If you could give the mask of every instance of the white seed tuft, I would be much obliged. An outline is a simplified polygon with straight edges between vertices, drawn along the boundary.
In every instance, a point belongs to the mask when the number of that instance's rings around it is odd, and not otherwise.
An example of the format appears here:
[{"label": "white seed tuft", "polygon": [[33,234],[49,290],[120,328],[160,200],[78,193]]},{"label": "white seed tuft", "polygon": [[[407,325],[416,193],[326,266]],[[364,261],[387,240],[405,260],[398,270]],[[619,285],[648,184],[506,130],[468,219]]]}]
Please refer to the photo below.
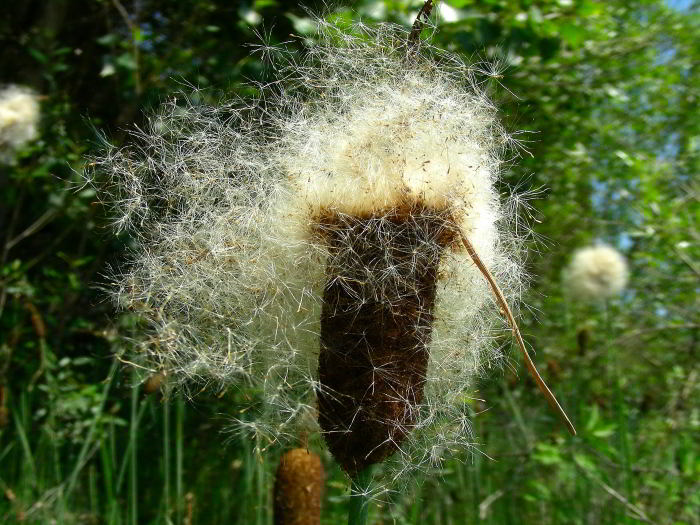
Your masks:
[{"label": "white seed tuft", "polygon": [[564,273],[565,285],[570,296],[574,298],[589,301],[602,300],[619,294],[626,286],[628,279],[628,271],[627,264],[622,254],[610,246],[598,245],[577,250],[574,254],[572,260]]},{"label": "white seed tuft", "polygon": [[0,90],[0,163],[10,163],[17,150],[38,136],[39,106],[38,99],[35,93],[28,88],[11,85]]}]

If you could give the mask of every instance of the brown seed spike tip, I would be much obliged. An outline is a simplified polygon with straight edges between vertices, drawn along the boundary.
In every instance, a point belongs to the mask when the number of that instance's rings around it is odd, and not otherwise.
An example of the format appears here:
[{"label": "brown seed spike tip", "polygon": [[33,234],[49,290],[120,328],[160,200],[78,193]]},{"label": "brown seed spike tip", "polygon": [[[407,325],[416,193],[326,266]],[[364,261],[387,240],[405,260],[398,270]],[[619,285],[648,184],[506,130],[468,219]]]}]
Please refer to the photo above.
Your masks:
[{"label": "brown seed spike tip", "polygon": [[166,378],[165,372],[156,372],[149,376],[143,384],[143,390],[146,395],[152,394],[161,390],[164,385]]},{"label": "brown seed spike tip", "polygon": [[456,238],[456,231],[448,219],[449,214],[414,205],[396,208],[363,217],[329,213],[317,222],[329,249],[321,319],[321,349],[319,357],[319,379],[322,386],[318,394],[319,422],[330,450],[338,462],[351,477],[368,466],[382,461],[395,452],[416,423],[426,380],[439,262],[445,247]]},{"label": "brown seed spike tip", "polygon": [[282,457],[277,470],[274,491],[274,525],[320,525],[321,501],[324,473],[320,458],[314,453],[302,448],[298,448],[286,452]]}]

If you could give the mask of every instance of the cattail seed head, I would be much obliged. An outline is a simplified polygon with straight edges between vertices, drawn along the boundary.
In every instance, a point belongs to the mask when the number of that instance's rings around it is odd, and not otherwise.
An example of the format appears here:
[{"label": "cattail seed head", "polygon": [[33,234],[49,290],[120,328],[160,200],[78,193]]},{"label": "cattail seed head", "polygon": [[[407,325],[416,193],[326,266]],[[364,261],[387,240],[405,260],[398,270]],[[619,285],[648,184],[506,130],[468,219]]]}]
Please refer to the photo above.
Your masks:
[{"label": "cattail seed head", "polygon": [[280,460],[276,474],[274,490],[274,525],[320,525],[321,507],[321,502],[324,480],[324,470],[319,456],[305,448],[296,448],[285,453]]},{"label": "cattail seed head", "polygon": [[626,261],[622,254],[610,246],[600,245],[580,249],[574,253],[573,257],[563,276],[568,294],[573,298],[585,301],[593,301],[606,299],[617,295],[625,288],[628,278],[628,270]]},{"label": "cattail seed head", "polygon": [[27,88],[12,85],[0,90],[0,162],[5,163],[10,162],[17,150],[30,141],[36,138],[38,134],[39,110],[38,98],[34,92]]},{"label": "cattail seed head", "polygon": [[490,287],[459,240],[467,237],[512,304],[522,289],[519,241],[509,231],[512,207],[503,205],[494,186],[509,138],[496,122],[494,108],[482,90],[476,68],[424,43],[417,49],[407,45],[408,32],[393,25],[354,26],[355,35],[319,19],[317,40],[301,58],[283,53],[275,65],[284,82],[265,88],[264,102],[207,107],[172,103],[164,107],[146,130],[135,133],[138,145],[121,150],[110,149],[94,166],[108,178],[101,188],[105,201],[116,209],[115,227],[133,232],[137,247],[127,271],[115,277],[115,296],[122,306],[141,313],[151,326],[151,338],[142,345],[152,368],[168,370],[169,377],[257,386],[255,416],[236,421],[237,428],[269,443],[290,441],[316,417],[331,451],[349,474],[391,456],[395,474],[438,463],[446,451],[469,446],[472,439],[465,401],[475,375],[499,356],[494,336],[509,332],[493,302]]}]

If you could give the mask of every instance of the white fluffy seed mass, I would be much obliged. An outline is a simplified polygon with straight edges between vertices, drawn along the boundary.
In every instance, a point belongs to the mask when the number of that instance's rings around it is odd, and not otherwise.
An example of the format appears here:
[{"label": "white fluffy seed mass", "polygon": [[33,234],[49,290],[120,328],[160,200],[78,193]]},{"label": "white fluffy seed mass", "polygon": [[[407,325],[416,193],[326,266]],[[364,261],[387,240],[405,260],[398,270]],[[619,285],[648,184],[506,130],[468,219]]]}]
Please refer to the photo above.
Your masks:
[{"label": "white fluffy seed mass", "polygon": [[628,271],[627,264],[623,255],[613,248],[605,245],[599,245],[580,249],[574,253],[572,260],[564,274],[565,283],[569,294],[573,297],[588,301],[603,300],[617,295],[625,288],[628,278]]},{"label": "white fluffy seed mass", "polygon": [[10,86],[0,90],[0,162],[5,163],[10,162],[17,150],[30,141],[36,138],[38,134],[38,123],[40,114],[37,96],[27,88],[16,86]]},{"label": "white fluffy seed mass", "polygon": [[[522,287],[517,238],[507,232],[510,221],[494,187],[503,149],[510,139],[495,121],[495,110],[477,83],[474,68],[456,57],[421,43],[420,49],[409,49],[407,31],[390,24],[372,28],[359,24],[347,31],[321,20],[316,41],[300,57],[282,50],[274,63],[280,82],[262,87],[260,101],[213,107],[174,102],[165,105],[146,130],[135,132],[133,145],[95,159],[96,177],[108,177],[100,187],[104,200],[116,210],[115,227],[131,231],[136,243],[127,269],[115,277],[115,296],[122,307],[140,313],[150,326],[149,336],[139,344],[151,370],[166,370],[169,377],[204,380],[220,386],[245,385],[257,390],[256,406],[235,422],[240,430],[253,434],[261,445],[295,440],[298,432],[316,424],[320,321],[329,249],[317,233],[319,215],[375,217],[374,227],[382,228],[382,216],[398,206],[420,206],[448,212],[476,249],[512,304]],[[473,377],[499,357],[498,347],[509,330],[500,316],[486,281],[461,246],[454,244],[441,255],[426,383],[414,427],[390,462],[398,473],[440,462],[444,455],[470,445],[469,395]],[[383,287],[399,283],[403,269],[387,267],[385,272],[367,277],[376,298],[382,299]]]}]

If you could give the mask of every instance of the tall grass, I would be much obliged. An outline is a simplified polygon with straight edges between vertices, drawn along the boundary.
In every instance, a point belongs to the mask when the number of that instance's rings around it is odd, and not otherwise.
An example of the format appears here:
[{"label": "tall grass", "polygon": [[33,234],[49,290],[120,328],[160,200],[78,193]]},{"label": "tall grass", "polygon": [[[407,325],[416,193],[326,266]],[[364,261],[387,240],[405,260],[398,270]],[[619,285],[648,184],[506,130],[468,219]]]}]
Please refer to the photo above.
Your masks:
[{"label": "tall grass", "polygon": [[[426,471],[417,484],[371,505],[368,523],[445,525],[471,523],[498,524],[542,523],[551,524],[683,523],[697,525],[697,445],[690,433],[667,431],[670,424],[682,429],[685,406],[692,406],[693,376],[678,370],[660,370],[669,393],[651,408],[639,407],[639,397],[629,379],[630,351],[616,321],[623,314],[612,304],[603,317],[589,311],[595,335],[583,356],[575,349],[576,324],[562,321],[561,334],[536,342],[543,352],[538,358],[559,360],[558,390],[565,406],[572,407],[580,434],[573,440],[540,403],[535,386],[521,369],[515,382],[507,371],[502,381],[481,384],[477,395],[487,403],[470,399],[465,408],[471,412],[478,453],[465,454],[438,470]],[[135,378],[115,361],[95,390],[96,401],[89,420],[83,422],[79,440],[57,439],[62,423],[43,411],[48,391],[40,385],[7,398],[11,423],[0,431],[0,523],[104,523],[108,525],[155,524],[245,524],[268,525],[272,524],[270,489],[280,450],[224,434],[227,415],[235,412],[244,392],[232,392],[220,399],[203,396],[188,403],[179,396],[144,395]],[[324,452],[327,474],[322,523],[344,523],[349,506],[349,483]],[[317,440],[310,445],[319,451]]]}]

